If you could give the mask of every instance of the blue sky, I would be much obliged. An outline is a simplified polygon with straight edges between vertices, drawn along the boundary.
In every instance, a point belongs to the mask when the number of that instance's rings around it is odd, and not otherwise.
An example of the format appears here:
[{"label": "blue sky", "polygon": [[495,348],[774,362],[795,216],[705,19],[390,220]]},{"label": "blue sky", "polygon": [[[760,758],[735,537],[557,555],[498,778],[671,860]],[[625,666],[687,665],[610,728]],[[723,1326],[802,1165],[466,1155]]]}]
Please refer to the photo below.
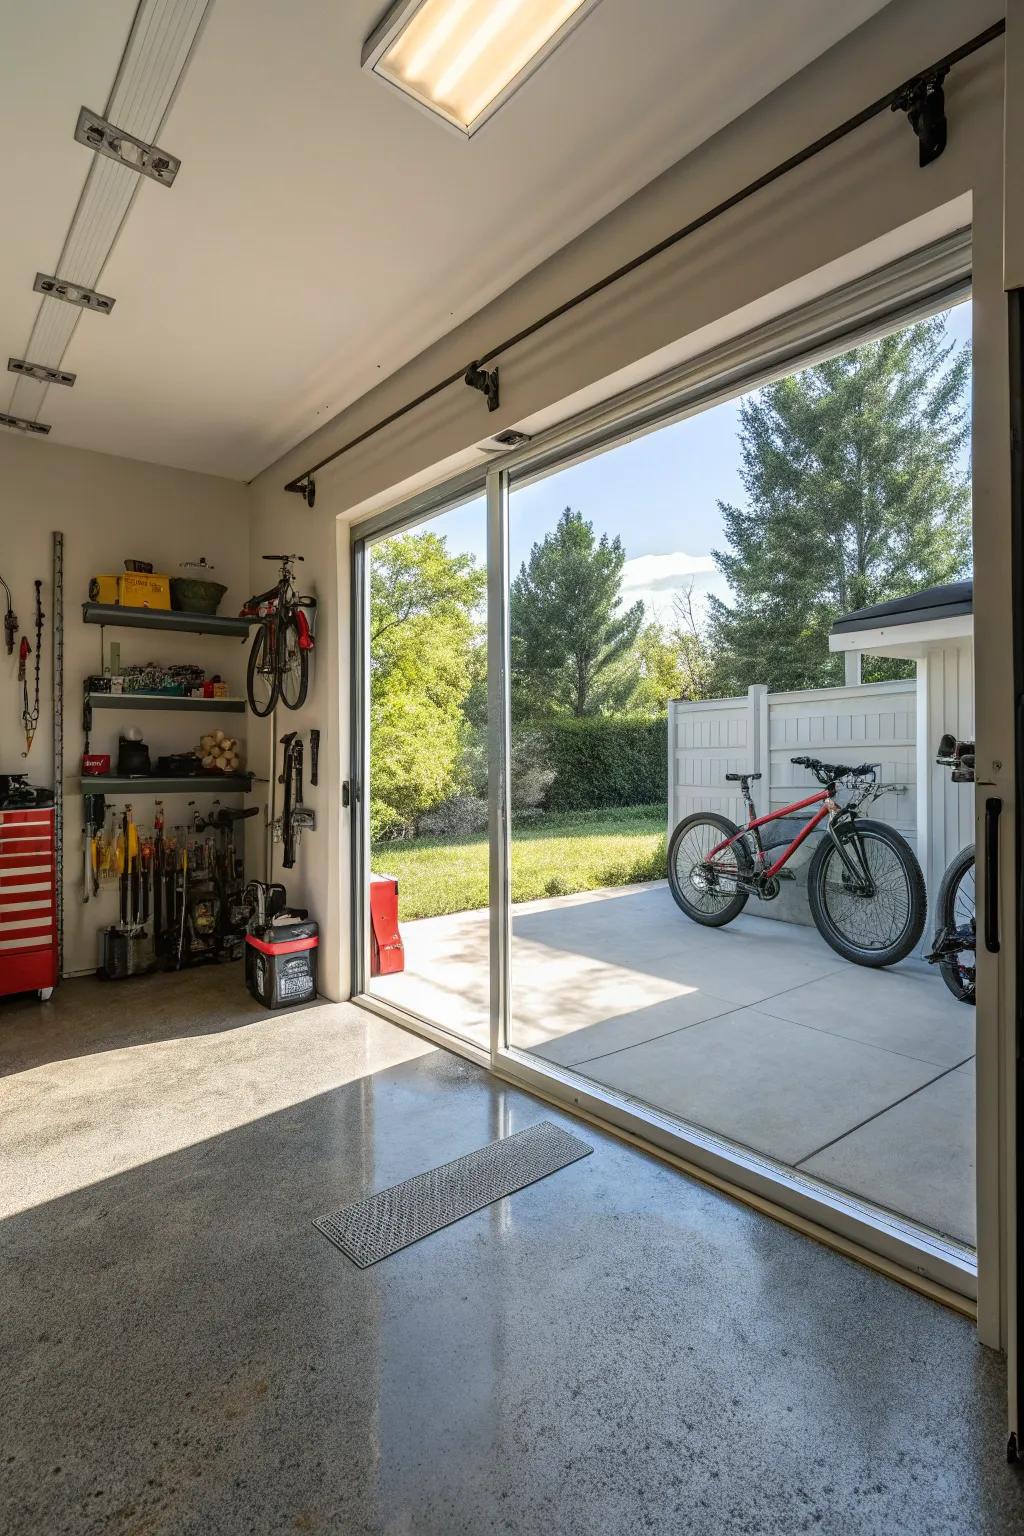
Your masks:
[{"label": "blue sky", "polygon": [[[556,473],[510,495],[510,567],[514,576],[536,542],[552,528],[566,505],[581,511],[598,532],[621,536],[627,556],[622,594],[627,601],[643,598],[652,617],[670,618],[674,593],[692,583],[696,596],[712,591],[728,599],[729,587],[715,569],[710,552],[724,543],[717,500],[742,503],[744,493],[739,477],[738,417],[739,400],[726,403]],[[448,536],[449,549],[470,551],[483,562],[487,540],[483,502],[475,502],[433,521],[432,530]],[[970,303],[963,303],[948,313],[948,333],[959,341],[970,339]]]}]

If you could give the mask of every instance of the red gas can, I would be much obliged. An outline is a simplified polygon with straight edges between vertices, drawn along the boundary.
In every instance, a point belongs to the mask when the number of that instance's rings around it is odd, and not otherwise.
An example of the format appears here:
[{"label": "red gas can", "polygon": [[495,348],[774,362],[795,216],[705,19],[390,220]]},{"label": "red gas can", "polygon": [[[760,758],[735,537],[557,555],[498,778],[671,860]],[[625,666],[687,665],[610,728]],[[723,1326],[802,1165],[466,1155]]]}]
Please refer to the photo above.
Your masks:
[{"label": "red gas can", "polygon": [[400,934],[398,920],[398,881],[392,877],[370,874],[371,954],[371,976],[394,974],[404,971],[404,949]]}]

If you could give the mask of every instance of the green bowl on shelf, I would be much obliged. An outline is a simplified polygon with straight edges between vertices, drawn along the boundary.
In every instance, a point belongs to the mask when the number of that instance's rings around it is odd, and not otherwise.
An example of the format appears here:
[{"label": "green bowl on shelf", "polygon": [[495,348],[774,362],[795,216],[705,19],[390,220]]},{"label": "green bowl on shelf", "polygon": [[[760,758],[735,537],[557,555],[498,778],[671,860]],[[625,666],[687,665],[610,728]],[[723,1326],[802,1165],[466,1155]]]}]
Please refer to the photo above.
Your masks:
[{"label": "green bowl on shelf", "polygon": [[171,577],[170,588],[172,607],[177,611],[189,613],[212,615],[216,614],[219,604],[227,589],[225,584],[199,579]]}]

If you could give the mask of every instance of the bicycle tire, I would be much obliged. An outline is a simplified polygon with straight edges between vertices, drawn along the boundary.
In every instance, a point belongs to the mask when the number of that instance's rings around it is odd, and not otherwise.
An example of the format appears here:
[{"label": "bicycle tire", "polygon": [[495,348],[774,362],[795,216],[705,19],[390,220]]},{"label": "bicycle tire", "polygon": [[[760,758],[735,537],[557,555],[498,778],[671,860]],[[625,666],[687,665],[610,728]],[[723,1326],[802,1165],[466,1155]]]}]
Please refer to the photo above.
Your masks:
[{"label": "bicycle tire", "polygon": [[[280,686],[280,676],[276,655],[271,657],[270,652],[272,643],[269,624],[261,623],[251,646],[248,660],[246,686],[249,707],[258,718],[265,718],[271,714],[277,702]],[[257,677],[264,679],[267,697],[257,697],[255,685]]]},{"label": "bicycle tire", "polygon": [[[678,869],[680,852],[687,841],[692,841],[696,849],[707,841],[706,851],[726,838],[737,834],[741,829],[722,814],[702,811],[685,818],[675,829],[670,840],[668,854],[668,880],[673,899],[683,912],[692,920],[704,926],[721,927],[734,920],[747,904],[749,892],[736,890],[721,907],[708,909],[699,904],[698,897],[708,898],[708,891],[701,892],[693,880],[693,872],[698,866],[693,863],[683,880]],[[748,876],[753,874],[752,860],[745,843],[740,840],[733,845],[736,872]],[[711,829],[706,840],[694,835],[701,825]],[[683,853],[684,859],[692,855]]]},{"label": "bicycle tire", "polygon": [[[857,896],[851,892],[842,859],[830,835],[823,837],[811,861],[808,872],[807,893],[812,918],[819,933],[834,951],[853,963],[872,968],[888,967],[907,957],[921,941],[927,914],[927,901],[924,877],[912,848],[902,836],[887,824],[857,817],[853,828],[847,827],[838,835],[850,838],[854,831],[862,840],[870,869],[876,850],[886,847],[893,856],[905,879],[906,914],[891,940],[873,945],[858,943],[843,930],[839,916],[843,901],[872,902],[875,910],[884,911],[884,903],[880,899]],[[829,882],[833,873],[839,877]]]},{"label": "bicycle tire", "polygon": [[[937,948],[943,934],[958,927],[956,904],[964,878],[975,866],[975,847],[972,843],[960,851],[946,868],[940,886],[937,899],[937,928],[935,942]],[[976,969],[972,967],[961,967],[954,956],[938,962],[938,968],[945,984],[954,997],[970,1006],[975,1006]]]},{"label": "bicycle tire", "polygon": [[[309,653],[299,645],[300,630],[294,615],[290,613],[278,627],[278,648],[277,671],[280,701],[291,710],[298,710],[305,701],[308,692],[309,672]],[[296,686],[291,687],[293,679]]]}]

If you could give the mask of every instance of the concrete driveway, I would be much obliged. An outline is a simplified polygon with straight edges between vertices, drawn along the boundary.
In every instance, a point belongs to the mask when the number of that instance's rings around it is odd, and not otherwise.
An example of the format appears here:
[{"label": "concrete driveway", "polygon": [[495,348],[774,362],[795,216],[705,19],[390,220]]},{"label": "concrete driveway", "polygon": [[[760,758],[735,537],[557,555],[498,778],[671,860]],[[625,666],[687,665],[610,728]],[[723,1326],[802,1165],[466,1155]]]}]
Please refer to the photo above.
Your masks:
[{"label": "concrete driveway", "polygon": [[[664,882],[516,905],[511,960],[512,1042],[686,1121],[690,1121],[968,1244],[975,1242],[974,1147],[974,1010],[954,1001],[935,972],[916,959],[881,972],[850,965],[828,948],[813,928],[744,915],[723,930],[705,929],[688,921],[676,908]],[[372,980],[371,992],[485,1046],[488,1038],[488,916],[484,911],[404,923],[406,970],[402,975]]]}]

